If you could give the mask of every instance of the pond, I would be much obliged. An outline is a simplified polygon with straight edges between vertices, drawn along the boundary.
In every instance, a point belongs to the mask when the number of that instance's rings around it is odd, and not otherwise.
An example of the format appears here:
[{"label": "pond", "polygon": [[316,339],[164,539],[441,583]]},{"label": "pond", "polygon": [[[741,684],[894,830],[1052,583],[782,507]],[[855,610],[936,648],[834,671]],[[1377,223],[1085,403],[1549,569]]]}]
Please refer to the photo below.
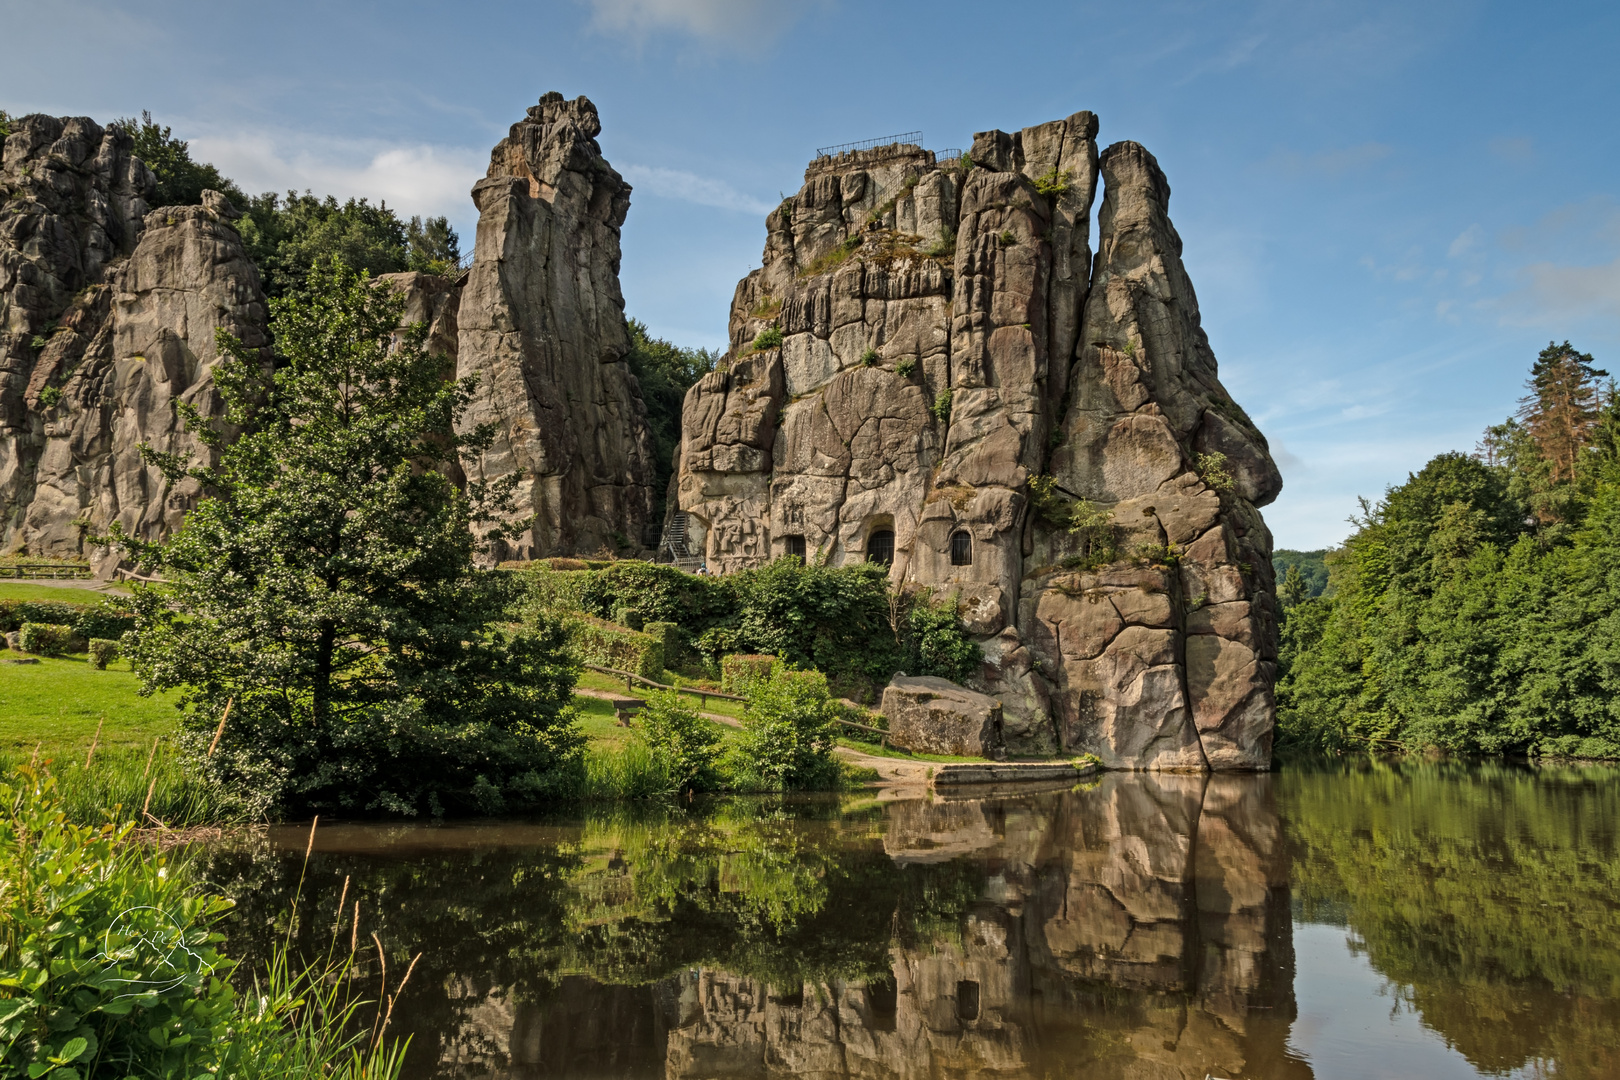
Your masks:
[{"label": "pond", "polygon": [[257,960],[285,934],[295,893],[302,913],[294,935],[305,951],[357,949],[372,997],[381,974],[373,932],[385,951],[390,989],[418,958],[389,1030],[410,1036],[409,1077],[1019,1077],[1288,1078],[1620,1076],[1619,771],[1365,761],[1247,776],[1109,774],[1072,790],[883,801],[863,794],[796,800],[733,800],[679,810],[599,811],[568,819],[436,826],[321,825],[305,867],[308,829],[283,828],[209,852],[207,875],[239,903],[226,928],[233,952]]}]

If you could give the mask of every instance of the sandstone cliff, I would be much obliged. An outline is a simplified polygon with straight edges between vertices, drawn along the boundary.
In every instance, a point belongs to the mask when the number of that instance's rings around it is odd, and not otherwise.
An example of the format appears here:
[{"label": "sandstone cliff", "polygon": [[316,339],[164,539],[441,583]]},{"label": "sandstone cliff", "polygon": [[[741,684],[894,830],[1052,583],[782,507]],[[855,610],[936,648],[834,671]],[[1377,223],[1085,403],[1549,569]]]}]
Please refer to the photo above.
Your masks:
[{"label": "sandstone cliff", "polygon": [[[1269,763],[1276,639],[1269,535],[1255,508],[1273,499],[1282,484],[1261,435],[1221,386],[1167,210],[1169,187],[1152,156],[1132,142],[1096,152],[1097,119],[1085,112],[1015,133],[980,133],[966,159],[941,162],[920,147],[899,144],[812,161],[801,189],[769,215],[763,265],[738,284],[731,312],[731,353],[685,400],[678,504],[712,568],[730,570],[800,551],[836,562],[891,558],[894,580],[952,594],[989,660],[977,685],[1003,699],[1008,748],[1028,752],[1094,752],[1113,768],[1265,768]],[[1106,186],[1092,266],[1090,218],[1099,172]]]},{"label": "sandstone cliff", "polygon": [[657,539],[647,535],[655,503],[651,441],[640,392],[624,358],[629,346],[619,281],[620,235],[632,190],[603,158],[595,137],[601,130],[595,105],[582,97],[569,102],[551,92],[494,148],[487,176],[472,189],[480,213],[473,266],[459,298],[457,374],[480,376],[479,393],[463,422],[496,424],[497,443],[467,470],[471,481],[494,481],[520,470],[519,511],[536,516],[532,530],[496,554],[503,559],[638,548]]},{"label": "sandstone cliff", "polygon": [[0,156],[0,469],[0,550],[54,556],[107,557],[83,541],[118,520],[133,534],[154,540],[176,526],[197,495],[190,482],[172,490],[139,456],[142,442],[162,451],[201,454],[202,448],[184,432],[174,404],[186,399],[208,415],[218,407],[211,380],[215,329],[223,328],[253,347],[265,345],[266,310],[257,272],[230,222],[235,213],[221,197],[207,192],[204,205],[146,211],[153,175],[132,153],[129,134],[85,119],[35,116],[17,120]]}]

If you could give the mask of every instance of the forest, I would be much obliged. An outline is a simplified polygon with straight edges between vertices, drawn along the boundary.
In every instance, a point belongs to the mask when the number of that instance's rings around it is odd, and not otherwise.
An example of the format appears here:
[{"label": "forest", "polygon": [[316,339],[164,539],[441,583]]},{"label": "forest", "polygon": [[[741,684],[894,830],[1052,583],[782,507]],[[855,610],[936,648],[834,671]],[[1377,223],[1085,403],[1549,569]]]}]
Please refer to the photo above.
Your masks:
[{"label": "forest", "polygon": [[1533,757],[1620,758],[1620,413],[1620,396],[1607,372],[1567,342],[1550,344],[1536,357],[1516,415],[1488,428],[1473,453],[1444,452],[1375,502],[1364,500],[1345,545],[1326,556],[1330,580],[1323,596],[1290,598],[1286,577],[1278,691],[1280,749],[1333,751],[1392,749]]}]

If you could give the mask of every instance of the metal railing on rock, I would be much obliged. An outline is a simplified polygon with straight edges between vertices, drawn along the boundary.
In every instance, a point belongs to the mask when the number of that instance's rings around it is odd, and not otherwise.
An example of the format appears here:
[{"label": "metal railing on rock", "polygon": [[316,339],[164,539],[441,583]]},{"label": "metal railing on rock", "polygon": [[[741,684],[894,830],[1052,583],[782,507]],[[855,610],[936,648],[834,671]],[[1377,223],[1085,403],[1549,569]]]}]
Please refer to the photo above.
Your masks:
[{"label": "metal railing on rock", "polygon": [[818,157],[834,156],[841,153],[858,150],[862,150],[894,144],[912,144],[920,146],[923,138],[923,131],[913,131],[900,134],[819,148],[815,151]]}]

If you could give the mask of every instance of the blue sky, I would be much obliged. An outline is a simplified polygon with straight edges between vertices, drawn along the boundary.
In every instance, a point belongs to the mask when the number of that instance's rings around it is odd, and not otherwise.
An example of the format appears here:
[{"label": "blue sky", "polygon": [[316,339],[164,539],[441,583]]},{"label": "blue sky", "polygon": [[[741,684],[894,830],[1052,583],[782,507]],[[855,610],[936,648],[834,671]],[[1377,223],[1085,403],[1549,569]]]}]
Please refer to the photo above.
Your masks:
[{"label": "blue sky", "polygon": [[250,190],[296,188],[384,199],[405,213],[447,213],[470,245],[475,216],[467,193],[505,129],[547,89],[590,96],[602,111],[604,154],[637,187],[624,235],[623,281],[629,312],[679,344],[721,345],[734,283],[760,259],[764,210],[797,187],[817,146],[921,128],[929,148],[966,147],[974,130],[1014,129],[1087,108],[1099,113],[1102,143],[1134,138],[1156,154],[1173,187],[1171,209],[1226,385],[1271,438],[1287,487],[1265,514],[1281,547],[1317,547],[1341,540],[1357,495],[1376,496],[1440,450],[1472,448],[1484,426],[1511,412],[1532,357],[1550,338],[1569,339],[1620,375],[1620,4],[1449,2],[997,4],[831,0],[564,0],[552,3],[107,3],[94,0],[0,0],[0,108],[111,118],[147,109]]}]

